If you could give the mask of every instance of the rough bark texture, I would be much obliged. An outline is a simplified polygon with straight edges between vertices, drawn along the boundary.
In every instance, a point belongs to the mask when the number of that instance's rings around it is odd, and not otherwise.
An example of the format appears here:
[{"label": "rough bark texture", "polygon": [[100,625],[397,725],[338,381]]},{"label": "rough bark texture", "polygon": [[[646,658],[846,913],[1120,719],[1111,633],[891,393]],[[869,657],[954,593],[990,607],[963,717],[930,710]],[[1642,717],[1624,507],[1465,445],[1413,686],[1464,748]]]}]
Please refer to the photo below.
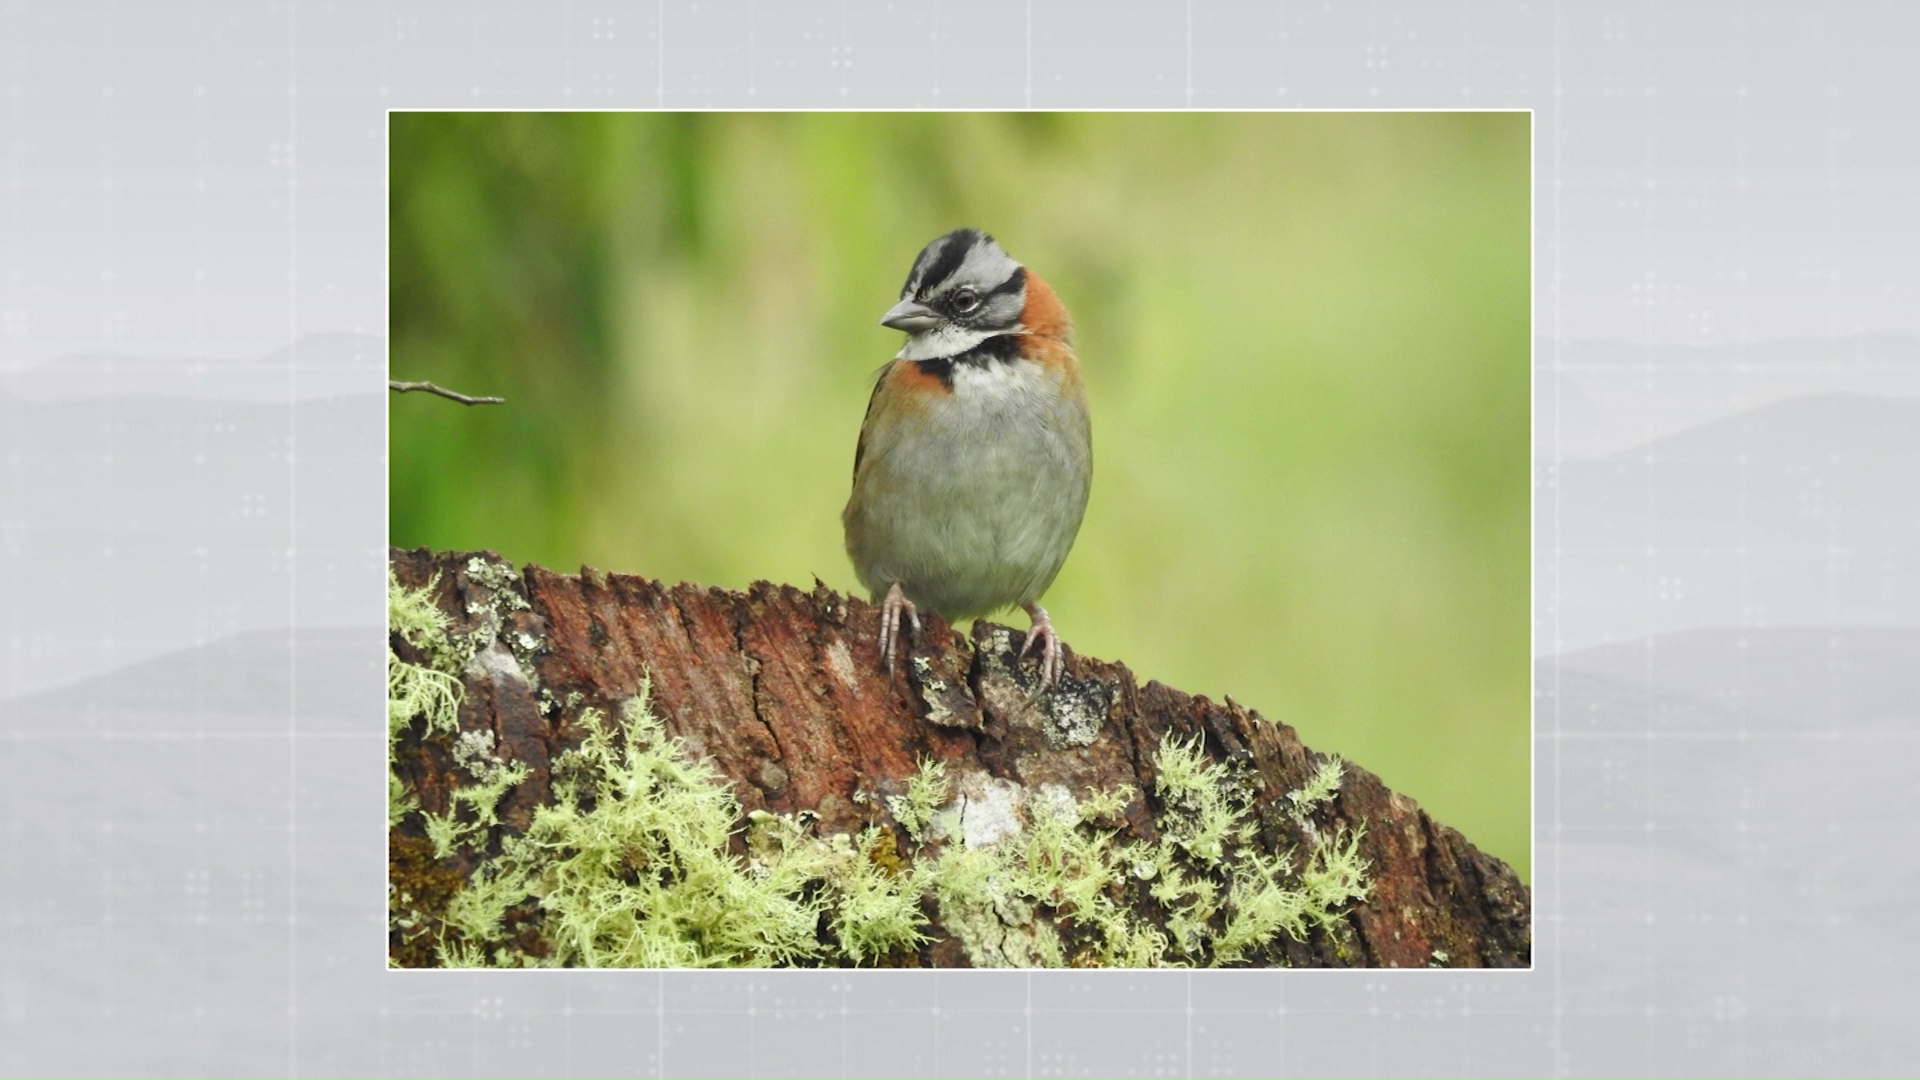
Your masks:
[{"label": "rough bark texture", "polygon": [[[516,575],[470,572],[472,554],[395,550],[390,558],[397,581],[413,589],[437,580],[434,601],[452,618],[455,635],[492,631],[466,672],[461,728],[493,732],[500,755],[533,769],[498,807],[505,828],[523,828],[549,795],[547,763],[581,737],[573,722],[585,706],[613,716],[650,676],[654,708],[674,734],[727,775],[744,811],[814,812],[822,830],[849,831],[889,819],[884,796],[898,793],[926,755],[1028,787],[1057,783],[1076,793],[1123,783],[1138,791],[1127,812],[1126,831],[1152,838],[1153,754],[1168,734],[1202,735],[1212,757],[1240,762],[1254,781],[1262,840],[1281,851],[1307,841],[1281,796],[1300,788],[1323,758],[1302,745],[1295,732],[1229,700],[1221,704],[1136,677],[1124,666],[1070,653],[1058,687],[1036,697],[1034,663],[1015,663],[1022,634],[981,621],[965,639],[936,618],[926,619],[911,662],[890,679],[876,654],[878,608],[817,585],[812,591],[758,582],[744,594],[593,571],[568,576],[530,565]],[[1348,915],[1352,932],[1274,941],[1258,962],[1296,966],[1511,967],[1530,964],[1530,894],[1512,871],[1351,762],[1328,815],[1336,823],[1364,825],[1371,894]],[[427,810],[443,813],[461,776],[444,746],[415,740],[401,747],[399,773]],[[433,866],[405,827],[394,830],[394,860],[455,889],[472,864],[458,856]],[[950,943],[936,940],[917,959],[928,966],[965,963]],[[392,645],[402,659],[418,659],[397,635]]]}]

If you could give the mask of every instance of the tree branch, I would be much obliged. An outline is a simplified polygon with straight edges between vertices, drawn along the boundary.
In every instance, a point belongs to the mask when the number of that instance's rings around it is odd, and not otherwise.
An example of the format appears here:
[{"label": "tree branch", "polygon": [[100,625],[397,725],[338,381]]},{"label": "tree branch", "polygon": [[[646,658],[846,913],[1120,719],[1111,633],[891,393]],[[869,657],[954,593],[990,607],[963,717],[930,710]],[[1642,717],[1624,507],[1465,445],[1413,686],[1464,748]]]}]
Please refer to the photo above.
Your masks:
[{"label": "tree branch", "polygon": [[[583,763],[623,760],[595,740],[610,722],[634,745],[666,745],[716,771],[737,816],[719,866],[736,866],[742,896],[784,873],[766,844],[818,862],[797,902],[820,912],[818,936],[759,962],[928,966],[1158,963],[1349,967],[1524,967],[1530,965],[1530,892],[1512,871],[1359,766],[1310,751],[1293,729],[1228,700],[1221,704],[1136,678],[1125,666],[1069,652],[1058,684],[1039,694],[1033,664],[1018,657],[1021,634],[981,620],[966,637],[927,617],[908,661],[889,677],[877,653],[878,608],[817,585],[810,591],[756,582],[745,594],[592,571],[567,576],[530,565],[518,571],[495,554],[390,550],[394,581],[439,612],[445,629],[390,633],[394,662],[436,667],[464,684],[457,720],[397,722],[392,758],[390,950],[396,965],[598,962],[632,967],[703,961],[567,954],[643,889],[657,908],[686,874],[682,861],[631,847],[579,924],[565,924],[567,873],[501,869],[531,849],[512,838],[538,836],[543,851],[579,852],[601,841],[557,841],[558,825],[613,812],[610,792],[658,789],[678,766],[651,765],[584,803]],[[501,907],[461,931],[454,895],[484,887]],[[907,891],[889,932],[878,903]],[[1288,905],[1310,893],[1320,898],[1304,917]],[[631,926],[617,941],[652,939]]]},{"label": "tree branch", "polygon": [[440,387],[430,381],[410,381],[390,380],[389,389],[395,392],[404,392],[425,391],[467,405],[497,404],[504,403],[504,398],[492,396],[475,397]]}]

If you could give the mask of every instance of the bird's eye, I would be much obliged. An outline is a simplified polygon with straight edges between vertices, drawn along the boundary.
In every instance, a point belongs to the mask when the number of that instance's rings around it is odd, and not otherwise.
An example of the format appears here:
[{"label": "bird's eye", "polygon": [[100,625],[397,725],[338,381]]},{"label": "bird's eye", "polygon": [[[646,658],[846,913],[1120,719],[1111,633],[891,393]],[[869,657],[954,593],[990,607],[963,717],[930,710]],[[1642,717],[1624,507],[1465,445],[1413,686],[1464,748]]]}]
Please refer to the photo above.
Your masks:
[{"label": "bird's eye", "polygon": [[951,302],[955,311],[963,314],[971,312],[979,306],[980,302],[978,296],[972,289],[962,288],[954,293]]}]

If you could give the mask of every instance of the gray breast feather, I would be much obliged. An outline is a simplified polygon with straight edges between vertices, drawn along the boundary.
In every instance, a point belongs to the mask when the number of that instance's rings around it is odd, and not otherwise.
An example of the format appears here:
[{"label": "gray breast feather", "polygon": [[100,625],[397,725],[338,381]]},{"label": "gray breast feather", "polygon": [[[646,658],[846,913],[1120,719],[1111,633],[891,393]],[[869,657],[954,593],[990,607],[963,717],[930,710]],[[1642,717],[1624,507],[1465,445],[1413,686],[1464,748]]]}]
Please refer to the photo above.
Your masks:
[{"label": "gray breast feather", "polygon": [[1047,384],[1056,374],[1033,364],[996,365],[955,370],[953,392],[928,403],[912,438],[895,442],[861,479],[877,488],[867,493],[861,527],[865,584],[877,593],[897,579],[912,599],[956,619],[1038,599],[1065,560],[1085,511],[1091,468],[1086,419]]}]

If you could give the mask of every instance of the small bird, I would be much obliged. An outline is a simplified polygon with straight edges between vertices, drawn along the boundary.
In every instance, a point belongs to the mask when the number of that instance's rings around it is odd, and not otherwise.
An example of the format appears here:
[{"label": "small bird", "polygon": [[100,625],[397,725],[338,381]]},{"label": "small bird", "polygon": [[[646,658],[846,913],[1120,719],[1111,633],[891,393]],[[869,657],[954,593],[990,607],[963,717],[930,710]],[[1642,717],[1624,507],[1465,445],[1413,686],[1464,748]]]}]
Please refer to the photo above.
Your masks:
[{"label": "small bird", "polygon": [[1008,256],[989,234],[962,227],[935,239],[918,254],[897,302],[879,322],[908,334],[902,349],[881,371],[864,419],[855,455],[852,492],[843,514],[847,549],[859,578],[882,609],[879,648],[890,672],[903,616],[918,631],[917,607],[926,607],[954,621],[1018,604],[1032,619],[1020,656],[1040,645],[1041,688],[1051,686],[1061,670],[1061,643],[1039,599],[1053,581],[1074,542],[1088,500],[1092,467],[1089,417],[1065,308],[1044,280]]}]

